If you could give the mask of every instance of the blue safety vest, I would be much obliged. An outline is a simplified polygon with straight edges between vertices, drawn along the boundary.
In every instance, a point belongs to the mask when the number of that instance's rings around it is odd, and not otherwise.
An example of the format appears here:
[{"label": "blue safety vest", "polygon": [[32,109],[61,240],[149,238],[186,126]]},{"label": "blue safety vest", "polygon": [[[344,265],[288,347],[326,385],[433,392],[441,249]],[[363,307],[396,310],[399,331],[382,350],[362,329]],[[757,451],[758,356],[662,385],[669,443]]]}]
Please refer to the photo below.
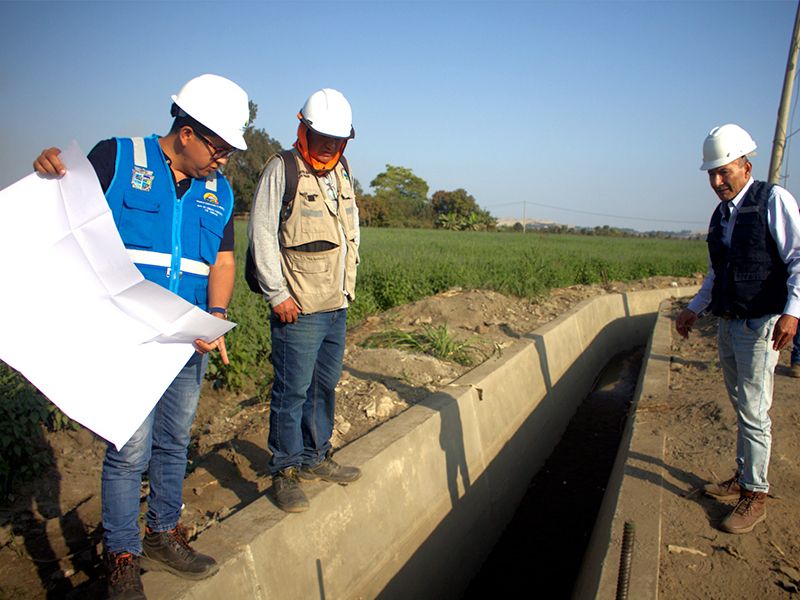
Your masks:
[{"label": "blue safety vest", "polygon": [[225,225],[231,216],[233,207],[233,195],[227,180],[217,172],[212,172],[206,179],[194,179],[182,198],[178,199],[169,166],[158,142],[158,137],[154,135],[147,138],[116,138],[117,148],[115,175],[105,195],[123,242],[131,258],[146,279],[164,287],[202,309],[207,308],[209,266],[215,263]]}]

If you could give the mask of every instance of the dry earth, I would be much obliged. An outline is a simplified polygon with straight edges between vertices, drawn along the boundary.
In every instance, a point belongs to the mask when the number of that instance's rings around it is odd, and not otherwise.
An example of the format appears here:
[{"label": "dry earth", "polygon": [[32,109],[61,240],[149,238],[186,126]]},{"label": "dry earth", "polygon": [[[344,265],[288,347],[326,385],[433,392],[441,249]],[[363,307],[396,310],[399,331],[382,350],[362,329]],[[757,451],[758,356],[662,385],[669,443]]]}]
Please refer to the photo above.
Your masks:
[{"label": "dry earth", "polygon": [[[688,340],[681,339],[673,329],[670,392],[665,403],[657,405],[641,404],[639,421],[655,421],[666,436],[661,548],[660,597],[666,600],[745,598],[777,599],[797,597],[800,574],[800,516],[798,467],[800,459],[800,380],[789,378],[789,350],[784,350],[776,372],[773,405],[771,411],[773,442],[769,476],[771,488],[767,502],[768,519],[749,534],[738,536],[719,531],[717,527],[732,509],[735,502],[720,502],[695,491],[706,482],[730,478],[734,468],[736,429],[735,413],[728,399],[717,358],[716,319],[701,316]],[[687,301],[675,301],[673,320],[685,306]]]},{"label": "dry earth", "polygon": [[[349,443],[462,374],[468,367],[398,350],[364,348],[360,344],[371,335],[391,327],[414,331],[427,324],[437,327],[443,324],[460,339],[480,338],[502,348],[591,296],[678,285],[696,285],[702,280],[659,277],[631,283],[573,287],[554,291],[547,297],[535,303],[483,290],[455,290],[388,311],[349,331],[344,370],[337,397],[336,448]],[[104,442],[86,430],[57,432],[46,436],[53,464],[44,476],[19,488],[0,510],[0,599],[60,598],[88,600],[105,598],[105,581],[101,570],[100,476]],[[269,405],[251,397],[205,390],[194,425],[189,469],[184,488],[185,509],[181,520],[195,535],[249,504],[269,489],[267,438]],[[675,410],[674,457],[691,461],[694,449],[709,445],[703,436],[711,433],[708,423],[723,426],[725,408],[708,408],[724,396],[713,386],[718,382],[708,353],[714,345],[695,335],[686,346],[677,345],[676,374],[681,376],[672,384],[687,393],[699,385],[705,401],[690,393]],[[697,512],[704,527],[689,523],[682,514],[675,514],[675,525],[665,525],[670,543],[698,547],[698,541],[671,534],[669,528],[687,527],[685,535],[704,535],[706,555],[666,555],[671,569],[682,568],[687,559],[697,564],[689,570],[707,580],[710,558],[727,560],[734,568],[726,569],[725,586],[736,580],[737,565],[747,564],[751,545],[774,548],[764,536],[720,542],[713,526],[722,511],[703,500],[681,501]],[[670,485],[678,495],[712,474],[679,463],[671,473],[677,479]],[[798,441],[786,448],[776,432],[775,472],[794,470]],[[731,431],[729,425],[715,434],[720,454],[704,466],[720,475],[726,474],[725,450]],[[798,478],[778,475],[782,497],[793,498]],[[797,550],[786,527],[786,536],[774,540],[790,558]],[[785,502],[775,502],[775,514],[766,527],[773,532],[781,522]],[[792,412],[772,411],[779,419],[789,420],[796,429],[800,414],[796,406]],[[676,589],[682,574],[663,578],[665,589]],[[671,598],[692,597],[676,592]],[[731,597],[711,594],[696,597]],[[737,557],[735,547],[746,554]]]}]

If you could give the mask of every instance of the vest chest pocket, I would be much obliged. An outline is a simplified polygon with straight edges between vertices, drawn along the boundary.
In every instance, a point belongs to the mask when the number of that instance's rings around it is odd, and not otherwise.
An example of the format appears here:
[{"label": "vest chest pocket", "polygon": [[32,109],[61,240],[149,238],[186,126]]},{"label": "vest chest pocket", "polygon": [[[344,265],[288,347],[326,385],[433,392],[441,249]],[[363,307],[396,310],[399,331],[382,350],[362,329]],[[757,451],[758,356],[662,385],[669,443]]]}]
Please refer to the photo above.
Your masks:
[{"label": "vest chest pocket", "polygon": [[324,233],[326,229],[325,217],[328,212],[324,199],[318,194],[314,194],[300,191],[298,195],[300,202],[300,206],[301,228],[304,233]]},{"label": "vest chest pocket", "polygon": [[351,232],[354,228],[355,200],[353,196],[343,195],[341,199],[341,208],[343,209],[344,219],[344,223],[347,233]]},{"label": "vest chest pocket", "polygon": [[136,246],[142,248],[153,248],[160,204],[154,201],[144,193],[129,191],[124,194],[119,220],[118,229],[125,246]]},{"label": "vest chest pocket", "polygon": [[201,216],[200,220],[199,235],[199,256],[209,264],[212,265],[216,262],[217,253],[218,253],[224,230],[224,224],[221,219],[207,216]]},{"label": "vest chest pocket", "polygon": [[751,263],[745,262],[743,263],[739,263],[732,266],[732,272],[734,281],[740,282],[751,281],[762,281],[767,279],[772,269],[768,265],[766,266],[762,263]]}]

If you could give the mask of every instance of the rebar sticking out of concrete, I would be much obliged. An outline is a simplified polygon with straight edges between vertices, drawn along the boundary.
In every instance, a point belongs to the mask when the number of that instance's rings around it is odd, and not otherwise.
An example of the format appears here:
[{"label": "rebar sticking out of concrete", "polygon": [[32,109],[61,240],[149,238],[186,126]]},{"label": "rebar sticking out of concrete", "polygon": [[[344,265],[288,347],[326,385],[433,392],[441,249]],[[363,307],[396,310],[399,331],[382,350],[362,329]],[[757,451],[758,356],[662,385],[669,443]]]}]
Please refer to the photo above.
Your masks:
[{"label": "rebar sticking out of concrete", "polygon": [[630,571],[635,538],[635,522],[631,521],[627,521],[624,526],[624,530],[622,544],[616,596],[616,600],[627,600],[628,596],[628,589],[630,578]]}]

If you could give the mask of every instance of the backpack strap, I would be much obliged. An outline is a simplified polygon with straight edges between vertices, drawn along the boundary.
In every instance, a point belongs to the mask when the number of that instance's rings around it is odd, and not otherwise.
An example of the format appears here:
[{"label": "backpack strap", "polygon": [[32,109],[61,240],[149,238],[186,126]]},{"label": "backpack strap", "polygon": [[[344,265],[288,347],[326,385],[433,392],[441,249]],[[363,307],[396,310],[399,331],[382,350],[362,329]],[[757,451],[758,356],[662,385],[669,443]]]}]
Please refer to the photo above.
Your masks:
[{"label": "backpack strap", "polygon": [[284,150],[278,154],[284,165],[285,177],[285,190],[283,196],[281,214],[280,219],[281,223],[287,220],[292,211],[293,202],[297,192],[299,178],[297,164],[295,157],[291,150]]}]

